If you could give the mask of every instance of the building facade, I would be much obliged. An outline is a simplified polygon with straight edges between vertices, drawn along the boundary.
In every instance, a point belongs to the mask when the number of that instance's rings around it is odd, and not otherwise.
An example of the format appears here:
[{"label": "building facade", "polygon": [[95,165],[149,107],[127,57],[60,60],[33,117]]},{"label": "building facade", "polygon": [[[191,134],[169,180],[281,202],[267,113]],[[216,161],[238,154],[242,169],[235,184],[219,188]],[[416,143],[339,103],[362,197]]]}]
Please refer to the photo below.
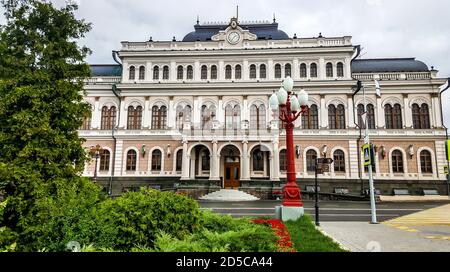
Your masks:
[{"label": "building facade", "polygon": [[[98,144],[102,147],[96,169],[94,159],[86,167],[83,175],[92,177],[96,171],[99,182],[113,194],[143,186],[184,189],[197,196],[209,190],[220,188],[239,188],[265,198],[282,185],[286,176],[285,133],[276,113],[269,108],[269,96],[279,88],[284,77],[291,76],[295,82],[294,92],[304,88],[310,96],[309,111],[297,121],[294,133],[297,177],[302,191],[309,191],[314,179],[314,160],[318,157],[329,157],[335,160],[329,172],[319,176],[322,192],[343,192],[359,195],[367,188],[367,171],[364,167],[361,151],[363,128],[368,125],[375,152],[376,165],[373,169],[376,187],[384,194],[392,194],[395,188],[407,189],[413,194],[419,194],[422,189],[436,189],[442,194],[446,194],[445,157],[445,134],[438,88],[446,81],[437,77],[437,71],[414,59],[358,59],[358,46],[353,45],[349,36],[337,37],[292,38],[279,29],[277,22],[239,22],[235,17],[228,23],[196,23],[194,31],[186,35],[182,41],[122,42],[121,50],[113,53],[118,65],[91,65],[92,75],[85,83],[85,101],[91,105],[92,115],[87,117],[78,134],[85,139],[87,148]],[[356,83],[359,79],[366,87],[368,123],[364,124],[360,115],[364,112],[362,91],[354,95]],[[376,95],[373,83],[374,79],[380,81],[382,92],[380,97]]]}]

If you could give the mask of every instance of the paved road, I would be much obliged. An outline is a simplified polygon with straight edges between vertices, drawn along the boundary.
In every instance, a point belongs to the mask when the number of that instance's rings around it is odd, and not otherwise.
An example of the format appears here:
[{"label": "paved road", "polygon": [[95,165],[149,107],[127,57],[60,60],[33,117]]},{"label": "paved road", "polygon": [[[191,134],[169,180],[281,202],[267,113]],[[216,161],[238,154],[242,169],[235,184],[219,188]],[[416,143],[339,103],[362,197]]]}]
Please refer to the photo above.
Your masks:
[{"label": "paved road", "polygon": [[[320,203],[320,222],[366,222],[370,221],[371,215],[370,208],[370,204],[365,202],[335,201],[324,201]],[[211,209],[216,212],[224,214],[229,214],[235,217],[250,216],[273,216],[275,211],[275,206],[280,205],[280,201],[265,201],[243,202],[202,202],[201,200],[200,204],[203,209]],[[443,205],[442,202],[413,203],[377,203],[377,215],[380,222],[432,208]],[[314,218],[314,201],[304,201],[305,212]]]}]

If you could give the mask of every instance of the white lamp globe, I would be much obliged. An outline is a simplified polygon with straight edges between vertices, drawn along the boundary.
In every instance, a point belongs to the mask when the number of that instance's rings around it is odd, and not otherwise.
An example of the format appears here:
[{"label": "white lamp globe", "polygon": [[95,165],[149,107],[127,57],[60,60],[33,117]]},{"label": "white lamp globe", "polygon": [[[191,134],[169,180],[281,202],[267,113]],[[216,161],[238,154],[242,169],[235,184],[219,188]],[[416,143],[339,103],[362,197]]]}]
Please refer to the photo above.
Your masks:
[{"label": "white lamp globe", "polygon": [[292,92],[294,86],[294,82],[292,78],[289,76],[285,78],[283,82],[283,88],[288,92]]},{"label": "white lamp globe", "polygon": [[302,90],[298,93],[298,101],[301,107],[302,106],[307,106],[309,100],[309,96],[304,89],[300,89]]},{"label": "white lamp globe", "polygon": [[277,95],[279,104],[281,105],[285,105],[287,101],[288,94],[286,90],[282,87],[281,87],[278,92]]},{"label": "white lamp globe", "polygon": [[290,100],[291,104],[291,111],[294,112],[294,113],[299,111],[300,109],[300,105],[298,100],[296,96],[292,95]]},{"label": "white lamp globe", "polygon": [[278,109],[278,104],[279,106],[278,102],[279,103],[277,94],[274,92],[271,96],[269,100],[269,104],[272,110],[274,110]]}]

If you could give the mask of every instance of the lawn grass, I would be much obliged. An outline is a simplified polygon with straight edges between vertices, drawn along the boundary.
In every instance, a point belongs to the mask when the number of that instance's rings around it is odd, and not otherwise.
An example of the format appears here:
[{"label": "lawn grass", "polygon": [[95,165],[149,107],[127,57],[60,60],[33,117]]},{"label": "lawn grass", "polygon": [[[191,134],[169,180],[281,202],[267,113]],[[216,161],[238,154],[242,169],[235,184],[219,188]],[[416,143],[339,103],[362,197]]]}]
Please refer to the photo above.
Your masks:
[{"label": "lawn grass", "polygon": [[293,243],[293,247],[299,252],[346,252],[346,250],[341,249],[339,245],[333,241],[330,237],[326,236],[316,229],[315,225],[312,220],[310,216],[305,215],[297,221],[293,221],[283,222],[289,231]]}]

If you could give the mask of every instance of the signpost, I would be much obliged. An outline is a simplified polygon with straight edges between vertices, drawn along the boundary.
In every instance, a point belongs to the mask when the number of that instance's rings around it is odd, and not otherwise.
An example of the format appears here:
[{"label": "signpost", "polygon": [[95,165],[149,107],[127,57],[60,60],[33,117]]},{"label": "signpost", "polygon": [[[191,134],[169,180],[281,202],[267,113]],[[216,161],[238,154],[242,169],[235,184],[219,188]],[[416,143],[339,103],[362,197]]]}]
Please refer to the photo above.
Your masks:
[{"label": "signpost", "polygon": [[330,166],[333,162],[333,159],[329,158],[317,158],[315,161],[315,224],[316,226],[320,226],[319,217],[319,210],[318,191],[318,174],[322,174],[330,171]]}]

